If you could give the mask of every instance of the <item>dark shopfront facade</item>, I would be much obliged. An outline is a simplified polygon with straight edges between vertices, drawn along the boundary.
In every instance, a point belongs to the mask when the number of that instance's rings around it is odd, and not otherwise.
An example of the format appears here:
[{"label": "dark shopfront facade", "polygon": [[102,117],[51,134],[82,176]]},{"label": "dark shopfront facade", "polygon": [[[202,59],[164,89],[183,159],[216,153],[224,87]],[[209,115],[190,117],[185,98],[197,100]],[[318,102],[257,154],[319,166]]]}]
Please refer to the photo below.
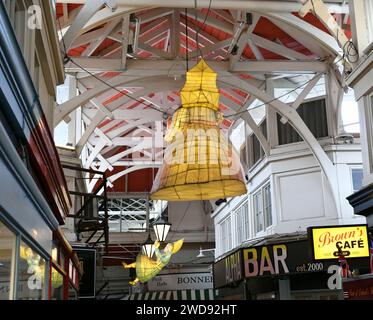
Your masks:
[{"label": "dark shopfront facade", "polygon": [[[23,56],[4,4],[0,0],[0,300],[60,300],[69,298],[69,290],[77,294],[79,276],[82,272],[78,259],[60,229],[60,225],[64,224],[64,218],[69,212],[71,201],[57,151],[38,95]],[[44,1],[43,5],[48,6],[50,2]]]},{"label": "dark shopfront facade", "polygon": [[[312,261],[309,240],[291,241],[285,241],[240,249],[220,260],[214,264],[214,288],[219,290],[219,299],[256,300],[279,300],[343,299],[343,290],[329,290],[327,283],[330,276],[327,272],[329,266],[338,264],[336,260],[318,261]],[[369,259],[365,258],[353,259],[349,262],[351,269],[359,269],[360,273],[369,272]]]}]

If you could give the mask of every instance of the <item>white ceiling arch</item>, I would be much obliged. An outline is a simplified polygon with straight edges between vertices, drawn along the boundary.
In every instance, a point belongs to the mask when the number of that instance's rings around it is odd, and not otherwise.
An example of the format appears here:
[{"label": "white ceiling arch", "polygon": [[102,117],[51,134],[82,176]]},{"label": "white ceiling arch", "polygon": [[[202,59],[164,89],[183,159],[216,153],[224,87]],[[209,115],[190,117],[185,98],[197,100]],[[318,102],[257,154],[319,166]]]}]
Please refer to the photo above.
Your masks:
[{"label": "white ceiling arch", "polygon": [[[226,87],[236,88],[240,89],[254,96],[260,100],[268,103],[270,107],[274,108],[282,117],[286,118],[307,144],[317,160],[327,179],[331,187],[333,194],[337,197],[335,193],[337,185],[336,180],[335,171],[332,163],[313,135],[300,117],[294,110],[292,107],[278,100],[274,99],[274,97],[245,81],[243,81],[233,74],[232,73],[230,78],[218,79],[218,86],[222,88]],[[158,87],[160,91],[169,90],[169,82],[173,80],[168,77],[161,79],[166,76],[159,75],[157,78],[158,83],[163,83]],[[154,79],[148,79],[149,85],[153,84]],[[104,145],[99,147],[103,149]],[[260,140],[264,139],[261,136]]]},{"label": "white ceiling arch", "polygon": [[[132,87],[142,88],[138,91],[130,91],[132,96],[137,99],[147,99],[150,94],[166,92],[171,90],[177,91],[181,88],[186,70],[184,55],[176,48],[190,49],[189,59],[198,58],[198,50],[192,50],[184,45],[196,46],[195,37],[198,24],[194,19],[194,10],[195,2],[183,0],[174,3],[162,0],[150,1],[140,0],[135,2],[126,0],[108,1],[109,6],[118,6],[116,12],[110,12],[109,8],[102,8],[105,1],[57,0],[61,3],[79,3],[87,5],[77,14],[73,13],[81,19],[71,19],[72,23],[64,37],[68,45],[89,45],[87,57],[76,57],[71,59],[78,62],[78,66],[70,62],[65,66],[68,73],[79,73],[79,77],[89,90],[59,106],[55,115],[55,126],[74,110],[88,103],[97,107],[96,114],[88,120],[88,127],[76,146],[79,154],[90,139],[99,125],[116,110],[131,102],[130,98],[122,97],[104,107],[94,100],[115,90],[89,76],[79,65],[101,77],[104,73],[116,72],[108,81],[109,85],[121,90]],[[206,19],[206,25],[213,28],[222,25],[229,38],[220,38],[201,29],[201,48],[208,57],[215,60],[208,62],[219,75],[219,86],[224,90],[228,88],[240,91],[247,94],[243,98],[237,97],[230,100],[223,96],[224,105],[237,113],[246,109],[255,98],[264,101],[274,101],[269,103],[270,107],[282,116],[282,120],[289,122],[306,142],[314,155],[328,180],[335,196],[335,179],[333,165],[303,122],[291,106],[274,99],[274,93],[263,91],[263,81],[275,76],[281,81],[290,83],[289,75],[294,74],[300,79],[294,82],[294,88],[302,82],[301,77],[311,80],[310,75],[314,77],[307,90],[317,82],[317,75],[325,74],[330,71],[330,64],[343,51],[333,36],[290,13],[297,12],[302,8],[302,3],[295,1],[229,1],[215,0],[211,2],[212,14],[205,19],[205,12],[197,11],[197,21],[202,22]],[[128,29],[128,21],[130,13],[135,13],[140,22],[149,22],[149,33],[157,25],[156,20],[169,21],[168,25],[162,25],[155,37],[147,36],[139,48],[148,53],[147,57],[132,56],[125,61],[129,39],[123,36],[124,26]],[[276,39],[253,33],[254,26],[248,26],[238,39],[234,34],[247,11],[254,13],[257,22],[264,16],[312,54]],[[260,142],[266,154],[270,154],[271,147],[248,111],[239,115],[250,127]],[[348,8],[343,1],[329,3],[325,0],[329,12],[348,15]],[[112,147],[103,142],[91,148],[90,164],[102,152]],[[229,56],[227,48],[235,40],[240,44],[239,53],[236,57]],[[180,8],[188,7],[189,35],[183,31],[185,20],[181,19],[184,14]],[[116,42],[93,54],[103,37]],[[269,60],[259,48],[267,50],[283,58],[283,60]],[[198,8],[207,8],[210,4],[210,0],[197,0]],[[243,52],[246,46],[251,49],[256,57],[250,58]],[[307,94],[305,88],[296,103],[300,103]],[[126,23],[116,25],[113,21],[121,17]],[[245,80],[238,77],[241,73],[252,77]],[[176,13],[178,23],[172,23]],[[92,29],[101,26],[100,32]],[[196,61],[189,61],[189,65],[193,66]],[[161,109],[166,105],[159,103]],[[220,23],[219,17],[225,21]],[[98,37],[100,41],[94,42]]]}]

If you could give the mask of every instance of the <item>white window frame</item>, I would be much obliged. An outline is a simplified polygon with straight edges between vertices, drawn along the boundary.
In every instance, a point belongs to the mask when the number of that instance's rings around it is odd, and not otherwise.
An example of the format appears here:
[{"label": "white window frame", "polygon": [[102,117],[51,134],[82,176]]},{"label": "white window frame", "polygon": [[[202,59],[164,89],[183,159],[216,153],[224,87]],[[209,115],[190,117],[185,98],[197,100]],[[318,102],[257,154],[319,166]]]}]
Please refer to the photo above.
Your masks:
[{"label": "white window frame", "polygon": [[373,121],[373,93],[370,93],[372,94],[366,96],[364,105],[365,107],[365,117],[366,133],[368,148],[369,166],[368,166],[370,175],[371,174],[373,174]]},{"label": "white window frame", "polygon": [[234,242],[232,230],[232,224],[233,216],[230,214],[224,218],[219,224],[220,233],[219,237],[220,239],[220,254],[223,254],[229,251],[233,248],[233,242]]},{"label": "white window frame", "polygon": [[[272,206],[271,194],[272,194],[271,190],[271,186],[270,183],[265,184],[262,189],[263,206],[264,224],[264,228],[267,229],[273,225]],[[266,189],[269,189],[269,194],[267,198]],[[269,212],[268,210],[269,207]]]},{"label": "white window frame", "polygon": [[235,246],[241,245],[244,241],[249,239],[250,235],[249,206],[248,200],[247,199],[243,201],[233,210],[234,214],[234,219],[235,217],[234,224],[235,228],[233,230],[234,234],[235,233],[234,237],[235,241]]},{"label": "white window frame", "polygon": [[[249,201],[245,201],[242,206],[242,210],[244,221],[244,233],[245,231],[244,237],[244,241],[250,239],[251,235],[250,225],[251,227],[250,218],[250,212]],[[246,210],[243,209],[247,208],[246,209]]]},{"label": "white window frame", "polygon": [[[257,236],[265,232],[272,227],[274,222],[273,215],[273,209],[272,196],[271,183],[268,181],[261,186],[253,195],[252,199],[252,203],[254,223],[254,232]],[[256,200],[256,195],[260,196],[259,205],[260,203],[260,211],[258,211]],[[259,228],[258,219],[261,215],[262,222],[262,228]],[[270,189],[269,197],[265,197],[265,193],[266,188]],[[266,208],[270,208],[269,212],[270,216],[270,220],[269,218],[268,211],[266,211]],[[269,200],[268,202],[265,200]]]},{"label": "white window frame", "polygon": [[241,244],[244,240],[245,229],[244,231],[245,226],[243,222],[243,208],[240,204],[234,211],[235,219],[235,224],[236,238],[235,236],[236,245],[237,245]]},{"label": "white window frame", "polygon": [[365,19],[367,30],[367,35],[369,42],[369,43],[373,42],[373,21],[371,18],[373,15],[373,2],[370,0],[366,0],[364,1],[365,13]]},{"label": "white window frame", "polygon": [[[253,211],[254,219],[255,233],[257,234],[261,232],[265,231],[264,222],[263,200],[263,198],[262,187],[257,192],[253,194]],[[261,226],[259,225],[262,224]]]}]

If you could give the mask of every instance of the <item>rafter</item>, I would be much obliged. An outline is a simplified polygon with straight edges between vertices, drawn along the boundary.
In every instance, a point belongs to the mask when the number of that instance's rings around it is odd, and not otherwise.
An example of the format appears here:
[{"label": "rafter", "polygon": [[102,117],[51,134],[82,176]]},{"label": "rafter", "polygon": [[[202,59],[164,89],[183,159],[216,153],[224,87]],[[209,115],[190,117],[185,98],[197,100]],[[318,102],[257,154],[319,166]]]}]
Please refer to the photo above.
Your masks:
[{"label": "rafter", "polygon": [[101,44],[113,30],[119,23],[120,21],[119,19],[115,19],[107,24],[101,31],[101,32],[98,38],[93,41],[82,54],[81,56],[87,56],[85,57],[92,55],[94,52]]},{"label": "rafter", "polygon": [[[208,15],[207,19],[205,14],[197,10],[193,9],[189,9],[187,12],[187,16],[191,18],[196,20],[201,23],[205,22],[205,24],[216,28],[225,32],[229,34],[233,34],[233,26],[230,24],[225,22],[209,16]],[[181,11],[180,13],[185,16],[185,12]]]},{"label": "rafter", "polygon": [[122,43],[121,62],[121,68],[124,69],[126,68],[127,59],[128,47],[129,43],[130,25],[130,19],[129,15],[125,15],[122,19],[122,26],[121,24],[122,30]]},{"label": "rafter", "polygon": [[175,58],[179,57],[180,53],[180,11],[179,9],[175,9],[171,18],[169,17],[170,32],[171,52],[171,57]]},{"label": "rafter", "polygon": [[311,58],[305,55],[294,50],[288,48],[282,45],[280,45],[274,42],[259,36],[252,33],[248,35],[248,36],[256,45],[260,47],[275,53],[289,59],[294,60],[311,60]]},{"label": "rafter", "polygon": [[[316,74],[312,79],[305,87],[292,104],[292,106],[296,111],[301,104],[310,92],[318,82],[321,78],[324,75],[322,74]],[[284,124],[288,121],[287,120],[284,116],[280,119],[283,124]]]},{"label": "rafter", "polygon": [[[252,72],[263,73],[306,73],[323,72],[327,70],[326,63],[322,61],[312,60],[301,61],[279,60],[269,60],[263,61],[248,60],[237,62],[231,71],[236,72],[248,73]],[[145,74],[150,75],[166,71],[177,63],[180,64],[185,64],[185,60],[161,60],[157,61],[157,69],[154,68],[154,61],[141,59],[137,59],[128,61],[128,70],[126,71],[128,76],[135,77],[139,75],[139,71],[144,76]],[[107,59],[85,58],[75,58],[73,60],[90,72],[122,72],[120,66],[121,62],[120,59]],[[219,72],[228,71],[228,66],[227,62],[223,62],[209,61],[209,64]],[[79,67],[70,62],[66,66],[66,71],[72,73],[82,71]],[[189,61],[190,66],[195,65],[196,61]],[[180,75],[183,75],[182,70],[180,70]],[[185,68],[183,72],[185,73]]]}]

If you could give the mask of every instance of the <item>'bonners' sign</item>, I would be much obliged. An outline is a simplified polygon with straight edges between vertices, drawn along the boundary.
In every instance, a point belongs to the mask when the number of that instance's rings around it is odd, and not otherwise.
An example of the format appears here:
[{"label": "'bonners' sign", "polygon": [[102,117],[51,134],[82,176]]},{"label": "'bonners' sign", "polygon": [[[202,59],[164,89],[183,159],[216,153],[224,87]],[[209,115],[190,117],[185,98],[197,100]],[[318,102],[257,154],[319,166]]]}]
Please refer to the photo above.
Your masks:
[{"label": "'bonners' sign", "polygon": [[369,257],[369,247],[367,227],[366,225],[355,225],[353,226],[339,226],[317,227],[310,228],[309,231],[310,237],[312,242],[313,254],[315,260],[331,259],[337,259],[339,250],[348,258]]}]

